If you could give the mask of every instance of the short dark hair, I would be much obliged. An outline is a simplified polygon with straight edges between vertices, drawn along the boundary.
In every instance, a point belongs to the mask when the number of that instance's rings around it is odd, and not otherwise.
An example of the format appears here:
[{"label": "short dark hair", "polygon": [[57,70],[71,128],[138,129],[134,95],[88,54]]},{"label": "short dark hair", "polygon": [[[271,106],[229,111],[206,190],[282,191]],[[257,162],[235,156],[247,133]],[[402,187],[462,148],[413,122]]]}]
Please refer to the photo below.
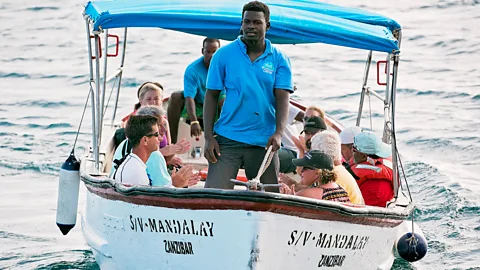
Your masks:
[{"label": "short dark hair", "polygon": [[242,20],[245,12],[246,11],[250,11],[263,12],[265,17],[266,22],[269,22],[270,17],[270,13],[269,9],[267,5],[259,1],[251,1],[243,6],[242,15]]},{"label": "short dark hair", "polygon": [[221,47],[220,40],[218,39],[212,38],[208,38],[208,37],[204,39],[202,45],[204,49],[205,47],[205,43],[212,43],[217,42],[220,48],[220,45]]},{"label": "short dark hair", "polygon": [[153,131],[151,127],[158,124],[158,118],[148,115],[131,115],[128,120],[125,129],[125,134],[132,146],[134,148],[138,146],[142,138]]}]

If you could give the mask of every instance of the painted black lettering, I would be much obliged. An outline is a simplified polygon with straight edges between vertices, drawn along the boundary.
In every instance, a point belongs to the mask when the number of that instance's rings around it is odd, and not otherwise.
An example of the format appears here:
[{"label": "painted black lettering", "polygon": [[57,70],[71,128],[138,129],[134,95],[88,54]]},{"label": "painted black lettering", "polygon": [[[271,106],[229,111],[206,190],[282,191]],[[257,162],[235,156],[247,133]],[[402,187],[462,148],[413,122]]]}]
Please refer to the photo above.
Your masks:
[{"label": "painted black lettering", "polygon": [[186,220],[184,220],[183,223],[183,234],[190,234],[190,230],[188,226],[188,224]]},{"label": "painted black lettering", "polygon": [[210,236],[213,237],[213,229],[214,223],[212,222],[206,222],[208,228],[210,233]]},{"label": "painted black lettering", "polygon": [[173,233],[172,225],[171,224],[169,220],[165,220],[167,234],[169,231],[169,233]]},{"label": "painted black lettering", "polygon": [[347,235],[343,235],[341,240],[342,242],[339,246],[339,248],[344,248],[345,244],[346,245],[348,238],[348,236]]},{"label": "painted black lettering", "polygon": [[364,249],[369,239],[368,235],[366,238],[365,236],[364,244],[363,242],[362,249]]},{"label": "painted black lettering", "polygon": [[203,223],[205,222],[201,222],[200,225],[200,236],[208,236],[205,224]]},{"label": "painted black lettering", "polygon": [[305,232],[304,237],[303,245],[304,247],[311,236],[312,232]]},{"label": "painted black lettering", "polygon": [[194,254],[193,249],[191,242],[174,241],[164,240],[165,250],[166,253],[176,254],[180,254],[184,255],[185,254],[192,255]]},{"label": "painted black lettering", "polygon": [[128,216],[130,217],[131,227],[130,225],[131,230],[134,230],[134,220],[132,215]]},{"label": "painted black lettering", "polygon": [[286,243],[289,245],[292,245],[293,244],[295,240],[295,236],[298,232],[299,231],[296,230],[292,231],[292,232],[290,236],[290,240]]},{"label": "painted black lettering", "polygon": [[323,248],[325,244],[326,240],[327,234],[320,233],[316,244],[316,247],[320,247]]},{"label": "painted black lettering", "polygon": [[165,229],[161,220],[158,220],[158,232],[162,232],[165,233]]},{"label": "painted black lettering", "polygon": [[350,236],[348,243],[345,248],[346,249],[351,249],[352,247],[353,240],[354,236],[352,236],[354,235]]},{"label": "painted black lettering", "polygon": [[297,238],[295,242],[295,246],[296,246],[301,238],[302,238],[304,231],[301,231],[299,237]]},{"label": "painted black lettering", "polygon": [[152,232],[158,232],[156,224],[156,220],[154,219],[148,218],[150,230]]},{"label": "painted black lettering", "polygon": [[332,235],[329,235],[327,243],[325,245],[326,248],[328,246],[329,249],[331,246],[332,239]]},{"label": "painted black lettering", "polygon": [[[138,216],[136,220],[137,226],[135,227],[139,227],[142,233],[143,231],[143,222],[142,218],[138,218]],[[137,229],[136,230],[137,232]]]},{"label": "painted black lettering", "polygon": [[191,223],[192,234],[194,234],[198,235],[198,232],[196,232],[195,227],[194,221],[192,220],[190,221]]},{"label": "painted black lettering", "polygon": [[318,264],[318,267],[329,267],[342,266],[344,261],[346,257],[345,255],[322,255]]}]

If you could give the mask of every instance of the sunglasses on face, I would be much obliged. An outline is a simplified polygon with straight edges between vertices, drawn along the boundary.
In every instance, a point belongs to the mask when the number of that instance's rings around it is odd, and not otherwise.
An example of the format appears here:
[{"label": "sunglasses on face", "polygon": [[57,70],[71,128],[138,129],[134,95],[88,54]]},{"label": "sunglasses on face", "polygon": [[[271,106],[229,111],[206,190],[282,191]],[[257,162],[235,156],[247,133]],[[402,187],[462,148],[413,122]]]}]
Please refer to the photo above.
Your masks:
[{"label": "sunglasses on face", "polygon": [[147,137],[154,137],[152,136],[158,137],[160,135],[159,132],[154,132],[156,133],[153,133],[145,135]]},{"label": "sunglasses on face", "polygon": [[303,167],[301,171],[303,174],[304,171],[311,170],[317,170],[315,168],[311,167]]}]

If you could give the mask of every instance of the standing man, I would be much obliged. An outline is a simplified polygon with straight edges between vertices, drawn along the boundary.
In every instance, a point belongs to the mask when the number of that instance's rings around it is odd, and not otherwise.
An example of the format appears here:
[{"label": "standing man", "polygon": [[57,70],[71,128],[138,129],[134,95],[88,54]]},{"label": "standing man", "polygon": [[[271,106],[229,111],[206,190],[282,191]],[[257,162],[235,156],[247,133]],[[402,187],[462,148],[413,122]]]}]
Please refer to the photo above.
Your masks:
[{"label": "standing man", "polygon": [[[202,56],[190,64],[186,69],[184,75],[184,91],[180,91],[172,93],[170,102],[167,114],[170,127],[171,137],[172,143],[176,143],[178,134],[178,128],[180,117],[187,117],[187,122],[191,124],[191,137],[197,137],[201,135],[203,123],[203,105],[205,96],[207,75],[210,64],[213,54],[217,51],[220,46],[220,42],[218,39],[208,38],[203,39]],[[218,106],[221,107],[223,103],[224,96],[220,98]]]},{"label": "standing man", "polygon": [[120,165],[114,175],[114,179],[118,182],[125,184],[136,185],[151,185],[151,180],[148,175],[146,169],[146,163],[152,152],[158,150],[159,146],[158,136],[159,138],[158,120],[156,117],[148,115],[131,115],[127,123],[125,129],[125,134],[132,146],[132,151]]},{"label": "standing man", "polygon": [[[268,6],[258,1],[253,1],[244,5],[242,12],[242,34],[234,41],[218,50],[212,59],[207,80],[207,89],[204,106],[205,142],[205,156],[209,163],[209,170],[205,187],[214,188],[232,189],[235,185],[229,181],[236,178],[239,168],[243,164],[247,178],[252,179],[256,176],[266,153],[266,149],[271,145],[275,152],[271,163],[260,179],[263,184],[276,184],[279,165],[277,150],[280,148],[282,135],[286,124],[289,104],[289,95],[293,90],[292,75],[289,57],[273,46],[270,41],[265,38],[266,31],[270,28],[270,12]],[[224,89],[227,96],[219,119],[214,125],[215,109],[220,93]]]}]

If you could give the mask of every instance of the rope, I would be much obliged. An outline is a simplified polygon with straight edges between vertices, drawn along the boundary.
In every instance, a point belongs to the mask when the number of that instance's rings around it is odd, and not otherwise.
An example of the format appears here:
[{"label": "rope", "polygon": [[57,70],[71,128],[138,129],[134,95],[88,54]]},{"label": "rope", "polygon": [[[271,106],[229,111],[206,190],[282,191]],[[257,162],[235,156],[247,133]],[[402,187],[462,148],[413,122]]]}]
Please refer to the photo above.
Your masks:
[{"label": "rope", "polygon": [[72,148],[71,154],[75,153],[74,152],[74,151],[78,137],[81,127],[85,113],[88,103],[89,97],[91,93],[93,90],[92,83],[90,83],[90,90],[87,96],[83,111],[80,122],[75,139],[74,144]]},{"label": "rope", "polygon": [[371,97],[370,92],[367,92],[369,103],[369,109],[370,125],[370,130],[373,131],[372,116],[371,101]]},{"label": "rope", "polygon": [[108,108],[109,102],[111,98],[114,88],[114,85],[115,87],[117,80],[118,82],[118,75],[116,78],[115,76],[115,80],[112,86],[111,93],[110,91],[109,97],[106,104],[103,114],[104,115],[105,115]]},{"label": "rope", "polygon": [[272,146],[270,145],[266,153],[258,172],[257,176],[253,179],[252,178],[252,182],[258,183],[260,182],[260,178],[268,167],[269,166],[274,155],[274,151],[272,151]]}]

